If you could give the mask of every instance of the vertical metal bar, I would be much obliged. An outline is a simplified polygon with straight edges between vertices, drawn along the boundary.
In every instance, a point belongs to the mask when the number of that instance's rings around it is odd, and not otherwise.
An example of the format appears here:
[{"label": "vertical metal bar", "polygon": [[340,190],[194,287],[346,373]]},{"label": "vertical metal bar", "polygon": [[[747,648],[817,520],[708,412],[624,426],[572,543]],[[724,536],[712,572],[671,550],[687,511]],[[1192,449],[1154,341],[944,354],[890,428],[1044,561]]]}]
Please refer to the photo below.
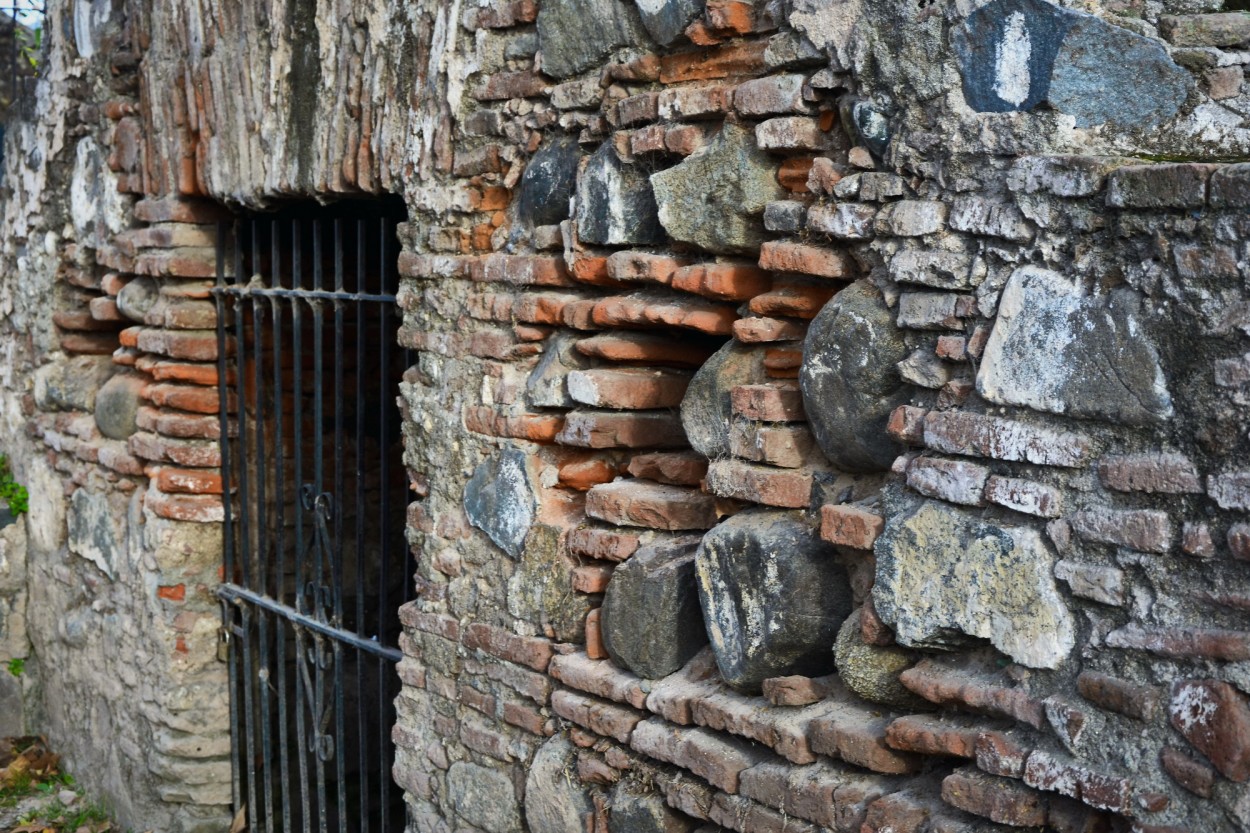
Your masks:
[{"label": "vertical metal bar", "polygon": [[[344,314],[342,298],[336,298],[334,302],[334,362],[335,388],[334,411],[334,473],[335,515],[333,519],[334,547],[332,558],[334,621],[340,627],[343,623],[343,556],[343,531],[342,526],[345,458],[343,421],[344,415]],[[344,689],[343,644],[337,639],[334,643],[335,657],[334,681],[335,737],[338,825],[338,833],[347,833],[347,806],[346,737],[344,713]],[[335,289],[337,293],[344,293],[344,274],[342,230],[342,219],[335,218],[333,226]]]},{"label": "vertical metal bar", "polygon": [[[388,498],[390,477],[388,467],[390,441],[387,416],[392,406],[386,400],[393,395],[390,382],[389,356],[393,348],[390,342],[388,322],[389,303],[383,302],[378,304],[380,324],[379,389],[383,401],[380,408],[379,454],[380,494],[378,587],[379,591],[377,631],[379,642],[385,642],[388,629],[388,617],[396,617],[396,611],[389,610],[388,545],[391,518]],[[389,670],[385,661],[378,660],[377,695],[379,772],[386,773],[390,772],[389,727],[384,717],[388,712],[386,700],[387,688],[385,683]],[[379,222],[379,266],[380,294],[386,294],[390,269],[389,224],[384,216]],[[383,830],[389,830],[389,776],[380,779],[380,804]]]},{"label": "vertical metal bar", "polygon": [[[314,496],[320,496],[324,490],[323,431],[323,396],[324,320],[323,305],[319,299],[311,302],[314,320],[313,339],[314,364],[313,368],[314,380],[313,428],[314,436]],[[327,832],[326,781],[325,764],[318,743],[315,761],[317,789],[319,830],[323,833]],[[324,714],[324,688],[323,669],[324,647],[322,637],[316,636],[315,690],[318,721],[315,731],[321,733],[320,717]],[[322,224],[320,219],[313,219],[313,289],[323,289],[323,267]],[[321,537],[317,536],[313,569],[319,608],[325,603],[322,588],[325,578]]]},{"label": "vertical metal bar", "polygon": [[[302,613],[309,613],[308,601],[305,597],[306,581],[305,561],[307,554],[304,537],[304,517],[298,497],[303,477],[303,407],[302,340],[303,320],[301,299],[292,299],[293,411],[294,504],[293,509],[295,528],[295,596],[297,609]],[[296,735],[299,769],[303,833],[311,833],[311,826],[308,761],[309,756],[308,739],[305,724],[305,711],[311,692],[304,691],[304,680],[299,671],[308,661],[308,648],[303,630],[295,627],[296,671],[295,689]],[[303,285],[302,239],[302,227],[299,219],[292,222],[292,288],[297,288]]]},{"label": "vertical metal bar", "polygon": [[[365,383],[362,373],[366,311],[371,306],[362,301],[356,301],[356,341],[354,354],[355,404],[354,416],[355,434],[355,475],[356,497],[355,501],[356,601],[356,627],[363,636],[367,630],[365,617],[366,603],[364,516],[365,511],[364,424],[364,391]],[[364,653],[356,649],[356,700],[359,705],[357,727],[360,779],[360,830],[368,829],[369,808],[368,755],[369,737],[366,707],[364,675],[366,660]],[[365,278],[367,266],[367,223],[362,217],[356,224],[356,292],[361,295],[366,292]]]},{"label": "vertical metal bar", "polygon": [[[285,471],[286,452],[284,445],[283,419],[285,406],[282,368],[283,354],[282,299],[275,297],[270,300],[273,331],[272,344],[274,444],[273,458],[274,478],[274,509],[275,513],[274,534],[276,539],[274,599],[285,604],[286,558],[285,507],[286,494]],[[279,772],[283,830],[290,830],[292,824],[289,749],[289,717],[287,707],[286,641],[287,625],[277,621],[275,631],[275,643],[279,736]],[[271,269],[273,286],[280,287],[282,258],[281,235],[282,224],[275,219],[271,226]]]},{"label": "vertical metal bar", "polygon": [[[256,590],[262,594],[268,593],[268,567],[266,560],[269,551],[268,508],[266,501],[266,471],[268,458],[265,452],[266,406],[263,367],[265,355],[264,320],[268,300],[254,295],[251,300],[253,337],[252,368],[255,415],[253,420],[256,452],[256,527],[257,541]],[[267,833],[272,833],[274,820],[273,777],[274,769],[271,716],[270,612],[257,610],[257,629],[259,642],[257,675],[255,683],[260,712],[262,753],[260,762],[264,802],[264,828]],[[261,225],[258,220],[252,220],[252,273],[259,274],[261,270]],[[238,410],[246,410],[248,403],[239,400]],[[275,619],[274,628],[282,627]]]},{"label": "vertical metal bar", "polygon": [[[230,421],[229,414],[224,405],[228,397],[227,374],[228,370],[226,320],[227,303],[225,273],[227,234],[226,222],[217,223],[216,248],[216,308],[218,397],[223,406],[219,409],[219,441],[223,490],[223,582],[233,582],[234,533],[231,486]],[[229,705],[232,745],[232,793],[234,810],[238,810],[245,801],[240,777],[241,731],[237,692],[238,682],[238,650],[232,641],[233,614],[228,603],[222,603],[222,639],[228,640]]]},{"label": "vertical metal bar", "polygon": [[[240,405],[236,412],[240,466],[238,471],[240,503],[239,565],[244,586],[252,587],[252,556],[249,529],[250,499],[249,494],[247,425],[246,410],[241,404],[246,402],[245,382],[247,357],[247,345],[245,329],[246,307],[242,293],[235,302],[235,350],[237,401]],[[245,604],[241,609],[243,633],[243,659],[241,672],[244,692],[244,723],[246,735],[247,765],[247,803],[249,823],[254,824],[259,796],[256,771],[255,722],[256,716],[252,682],[258,673],[253,664],[251,648],[252,625],[248,609]],[[242,237],[242,224],[238,224],[234,252],[235,289],[244,292],[243,279],[244,272],[243,261],[244,243]]]}]

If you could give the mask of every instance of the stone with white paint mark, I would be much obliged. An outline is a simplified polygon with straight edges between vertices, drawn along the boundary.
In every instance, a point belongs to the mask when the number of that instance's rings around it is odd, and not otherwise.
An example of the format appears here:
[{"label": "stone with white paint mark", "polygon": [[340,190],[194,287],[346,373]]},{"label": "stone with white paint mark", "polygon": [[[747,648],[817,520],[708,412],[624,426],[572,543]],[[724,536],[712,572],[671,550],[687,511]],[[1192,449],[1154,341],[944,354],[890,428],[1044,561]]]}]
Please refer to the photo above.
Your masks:
[{"label": "stone with white paint mark", "polygon": [[777,181],[775,161],[757,147],[752,131],[727,122],[713,140],[677,165],[652,175],[650,180],[658,207],[659,222],[674,240],[692,244],[708,251],[725,254],[756,251],[764,239],[763,212],[768,204],[785,196],[785,191]]},{"label": "stone with white paint mark", "polygon": [[650,181],[643,170],[620,160],[610,142],[605,142],[588,161],[582,171],[577,183],[576,214],[578,238],[584,242],[605,245],[634,245],[664,242],[665,235],[659,221],[656,201]]},{"label": "stone with white paint mark", "polygon": [[1214,680],[1183,680],[1173,685],[1169,711],[1172,726],[1209,759],[1220,772],[1231,780],[1243,783],[1250,780],[1250,699],[1227,683]]},{"label": "stone with white paint mark", "polygon": [[830,650],[840,626],[852,610],[851,588],[845,568],[834,561],[829,550],[800,513],[752,510],[732,516],[705,535],[696,558],[696,572],[704,620],[724,682],[746,692],[759,692],[764,679],[792,674],[819,676],[832,670],[833,656]]},{"label": "stone with white paint mark", "polygon": [[1033,528],[992,524],[967,511],[933,501],[923,501],[907,511],[892,513],[876,546],[876,578],[872,599],[878,616],[893,627],[899,644],[916,647],[947,649],[966,645],[970,640],[985,639],[1023,665],[1038,668],[1058,668],[1075,645],[1074,623],[1052,575],[1054,554],[1039,532]]},{"label": "stone with white paint mark", "polygon": [[1028,406],[1040,411],[1143,425],[1172,417],[1173,409],[1160,361],[1140,314],[1141,296],[1129,289],[1114,290],[1107,296],[1085,295],[1078,283],[1050,270],[1027,266],[1014,271],[999,302],[998,316],[986,347],[977,381],[978,392],[991,403]]},{"label": "stone with white paint mark", "polygon": [[463,499],[465,512],[471,524],[486,533],[491,540],[514,559],[520,559],[525,540],[535,519],[537,511],[536,491],[533,478],[529,470],[527,455],[518,449],[510,448],[497,453],[478,465],[466,486]]}]

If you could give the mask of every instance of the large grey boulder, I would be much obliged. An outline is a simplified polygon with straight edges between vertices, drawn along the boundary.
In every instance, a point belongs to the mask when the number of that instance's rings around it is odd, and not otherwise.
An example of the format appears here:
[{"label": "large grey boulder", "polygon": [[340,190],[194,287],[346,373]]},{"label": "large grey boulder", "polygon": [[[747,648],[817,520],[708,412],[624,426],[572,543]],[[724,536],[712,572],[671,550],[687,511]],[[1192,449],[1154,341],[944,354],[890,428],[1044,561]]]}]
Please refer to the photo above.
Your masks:
[{"label": "large grey boulder", "polygon": [[751,509],[729,518],[704,535],[696,560],[700,604],[718,666],[725,683],[744,692],[758,693],[765,678],[798,674],[820,676],[833,671],[833,644],[840,626],[852,610],[852,594],[846,569],[834,561],[830,548],[821,541],[800,513]]},{"label": "large grey boulder", "polygon": [[97,427],[102,435],[111,439],[123,440],[134,434],[137,429],[137,412],[143,401],[143,393],[147,384],[138,374],[120,374],[112,377],[98,390],[95,397],[94,416]]},{"label": "large grey boulder", "polygon": [[597,66],[614,50],[628,46],[648,47],[651,43],[633,4],[622,0],[546,0],[540,6],[537,18],[537,26],[543,73],[561,80]]},{"label": "large grey boulder", "polygon": [[730,426],[732,416],[731,389],[736,386],[764,383],[768,378],[763,362],[763,352],[732,340],[725,344],[702,365],[691,380],[681,403],[681,419],[684,430],[692,448],[711,459],[728,455]]},{"label": "large grey boulder", "polygon": [[859,280],[837,294],[812,321],[805,339],[799,379],[808,421],[819,446],[833,466],[849,471],[878,471],[887,469],[901,449],[885,430],[889,415],[896,407],[909,401],[909,392],[896,366],[908,356],[907,347],[880,292],[866,280]]},{"label": "large grey boulder", "polygon": [[756,251],[765,238],[763,211],[768,203],[785,198],[786,193],[776,179],[776,161],[758,147],[753,131],[727,122],[713,140],[677,165],[651,176],[660,221],[671,238],[717,253],[726,254]]},{"label": "large grey boulder", "polygon": [[550,738],[539,748],[530,767],[525,790],[525,815],[530,833],[563,833],[588,830],[587,820],[593,813],[594,807],[588,792],[575,776],[577,749],[568,738],[567,733],[561,733]]},{"label": "large grey boulder", "polygon": [[615,663],[646,679],[659,679],[677,671],[708,642],[699,602],[695,576],[695,553],[700,541],[697,536],[682,536],[643,547],[616,568],[606,590],[601,612],[601,624],[604,646]]},{"label": "large grey boulder", "polygon": [[97,393],[117,369],[110,356],[98,356],[82,355],[56,361],[39,369],[35,381],[35,399],[40,408],[46,410],[70,410],[90,412],[94,410]]},{"label": "large grey boulder", "polygon": [[478,465],[466,486],[463,499],[464,509],[471,524],[486,533],[492,541],[514,559],[521,558],[525,540],[536,517],[538,503],[533,479],[529,469],[527,455],[518,449],[510,448],[496,453]]},{"label": "large grey boulder", "polygon": [[605,142],[585,164],[577,183],[576,217],[578,238],[583,242],[602,245],[639,245],[664,242],[664,232],[658,220],[656,203],[651,184],[645,172],[635,165],[622,163],[610,142]]},{"label": "large grey boulder", "polygon": [[547,143],[530,159],[521,178],[515,205],[519,220],[534,226],[556,224],[568,218],[570,201],[575,188],[577,168],[582,155],[575,137],[566,136]]},{"label": "large grey boulder", "polygon": [[875,546],[876,574],[872,600],[878,616],[893,628],[899,645],[950,650],[984,639],[1021,664],[1036,668],[1057,668],[1075,644],[1074,621],[1053,577],[1055,556],[1040,532],[1030,527],[1002,525],[981,519],[977,514],[929,499],[889,514],[885,529]]},{"label": "large grey boulder", "polygon": [[988,401],[1000,404],[1021,405],[1045,412],[1134,424],[1163,420],[1173,415],[1172,403],[1159,358],[1141,313],[1141,296],[1130,288],[1118,289],[1104,296],[1086,294],[1077,281],[1039,267],[1025,266],[1014,271],[1000,298],[997,318],[985,350],[977,379],[978,392]]}]

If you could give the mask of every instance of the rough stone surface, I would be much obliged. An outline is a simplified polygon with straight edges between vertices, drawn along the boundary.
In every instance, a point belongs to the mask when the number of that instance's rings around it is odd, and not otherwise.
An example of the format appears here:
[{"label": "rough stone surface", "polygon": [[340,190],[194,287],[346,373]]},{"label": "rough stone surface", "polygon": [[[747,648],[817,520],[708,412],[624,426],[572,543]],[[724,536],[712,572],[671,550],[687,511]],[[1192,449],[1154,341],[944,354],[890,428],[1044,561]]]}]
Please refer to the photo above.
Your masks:
[{"label": "rough stone surface", "polygon": [[136,277],[127,283],[118,293],[116,299],[117,308],[125,317],[137,323],[144,323],[148,312],[160,301],[159,284],[155,279],[148,277]]},{"label": "rough stone surface", "polygon": [[899,680],[899,674],[916,663],[918,654],[896,646],[879,646],[867,644],[863,639],[860,608],[850,615],[839,630],[834,647],[838,676],[849,689],[866,700],[903,709],[926,708],[927,702],[910,691]]},{"label": "rough stone surface", "polygon": [[815,439],[831,464],[850,471],[886,470],[901,448],[884,431],[891,412],[910,398],[896,365],[907,357],[908,350],[879,291],[866,281],[859,281],[837,294],[812,321],[804,342],[803,360],[799,378],[805,406]]},{"label": "rough stone surface", "polygon": [[688,833],[695,828],[696,821],[679,813],[669,807],[663,794],[646,790],[634,780],[624,780],[617,784],[609,795],[608,833]]},{"label": "rough stone surface", "polygon": [[531,158],[522,176],[515,203],[518,217],[523,221],[533,226],[555,224],[569,218],[569,202],[575,190],[577,170],[581,155],[578,144],[570,138],[565,137],[548,142]]},{"label": "rough stone surface", "polygon": [[[580,239],[585,242],[606,245],[629,245],[659,243],[665,239],[657,214],[657,207],[651,184],[645,172],[637,166],[622,162],[610,143],[605,143],[586,163],[578,180],[576,208],[577,232]],[[604,0],[616,4],[618,0]]]},{"label": "rough stone surface", "polygon": [[681,406],[681,421],[692,448],[711,459],[728,455],[731,420],[733,416],[731,392],[734,387],[763,383],[768,379],[759,352],[731,341],[727,343],[702,365],[690,382]]},{"label": "rough stone surface", "polygon": [[555,0],[542,4],[538,13],[537,24],[543,72],[554,78],[562,79],[575,75],[594,66],[614,50],[626,46],[644,46],[650,43],[633,4],[616,0]]},{"label": "rough stone surface", "polygon": [[470,523],[485,532],[492,541],[514,559],[520,558],[524,548],[524,543],[536,516],[537,502],[533,480],[529,471],[528,456],[519,449],[511,448],[499,452],[479,464],[465,488],[464,508]]},{"label": "rough stone surface", "polygon": [[764,238],[763,213],[767,204],[783,197],[786,191],[777,183],[775,161],[757,147],[753,132],[727,123],[712,141],[677,165],[651,176],[660,222],[672,239],[691,244],[712,252],[726,254],[756,250]]},{"label": "rough stone surface", "polygon": [[455,812],[467,822],[488,833],[519,833],[522,829],[519,807],[511,780],[501,771],[469,762],[453,763],[447,773],[448,797]]},{"label": "rough stone surface", "polygon": [[877,562],[873,601],[878,616],[893,627],[900,644],[916,647],[950,648],[967,642],[967,637],[985,639],[1020,663],[1035,668],[1054,668],[1064,660],[1075,643],[1074,622],[1052,576],[1054,556],[1040,533],[1029,527],[1000,526],[980,519],[974,514],[934,501],[923,501],[907,511],[892,515],[876,545]]},{"label": "rough stone surface", "polygon": [[1075,283],[1054,272],[1025,266],[1012,274],[999,305],[999,314],[987,344],[977,381],[978,392],[992,403],[1023,405],[1047,412],[1138,424],[1169,418],[1174,410],[1156,350],[1152,344],[1139,311],[1139,297],[1130,290],[1114,291],[1107,297],[1084,296]]},{"label": "rough stone surface", "polygon": [[744,691],[758,692],[766,678],[796,674],[817,676],[833,670],[831,646],[842,623],[851,612],[851,591],[845,569],[833,561],[829,550],[798,514],[754,509],[731,517],[705,535],[696,559],[700,603],[718,665],[725,683]]},{"label": "rough stone surface", "polygon": [[113,510],[106,495],[94,492],[88,489],[79,489],[72,495],[68,517],[68,542],[70,551],[95,564],[104,575],[111,579],[116,577],[125,549],[125,541],[115,522]]},{"label": "rough stone surface", "polygon": [[51,363],[40,369],[35,380],[35,397],[38,405],[47,410],[74,410],[90,412],[94,410],[98,391],[114,373],[116,367],[108,356],[77,356],[62,362]]},{"label": "rough stone surface", "polygon": [[101,434],[112,439],[126,439],[137,431],[136,417],[142,401],[142,393],[146,385],[140,376],[129,374],[120,374],[112,377],[100,388],[96,395],[94,412],[96,424]]},{"label": "rough stone surface", "polygon": [[530,767],[525,789],[525,817],[530,833],[563,833],[587,829],[586,820],[592,813],[594,808],[589,796],[570,774],[575,770],[577,747],[570,741],[567,732],[549,738],[537,752]]},{"label": "rough stone surface", "polygon": [[576,349],[577,336],[568,332],[558,332],[545,342],[542,356],[526,380],[525,389],[526,400],[532,407],[558,407],[571,408],[577,404],[568,393],[567,378],[571,371],[589,368],[593,364],[586,356]]},{"label": "rough stone surface", "polygon": [[684,537],[641,548],[614,570],[603,600],[601,619],[604,646],[615,663],[645,679],[659,679],[678,670],[707,643],[695,578],[695,554],[699,538]]}]

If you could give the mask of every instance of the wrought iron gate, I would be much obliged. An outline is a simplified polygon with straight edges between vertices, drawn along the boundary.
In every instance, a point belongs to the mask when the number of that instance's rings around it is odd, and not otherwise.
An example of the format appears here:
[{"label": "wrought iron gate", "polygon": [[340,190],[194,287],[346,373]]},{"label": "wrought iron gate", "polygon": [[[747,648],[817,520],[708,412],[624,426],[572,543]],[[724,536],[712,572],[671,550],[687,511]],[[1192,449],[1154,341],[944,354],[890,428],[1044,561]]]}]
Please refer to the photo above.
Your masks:
[{"label": "wrought iron gate", "polygon": [[346,203],[236,221],[219,227],[217,248],[218,380],[222,411],[222,476],[227,488],[223,582],[218,591],[223,611],[223,658],[229,662],[235,809],[245,811],[249,832],[388,833],[404,829],[403,797],[391,778],[399,632],[397,609],[407,598],[412,566],[404,537],[406,499],[396,395],[407,355],[396,347],[396,216],[382,205]]}]

